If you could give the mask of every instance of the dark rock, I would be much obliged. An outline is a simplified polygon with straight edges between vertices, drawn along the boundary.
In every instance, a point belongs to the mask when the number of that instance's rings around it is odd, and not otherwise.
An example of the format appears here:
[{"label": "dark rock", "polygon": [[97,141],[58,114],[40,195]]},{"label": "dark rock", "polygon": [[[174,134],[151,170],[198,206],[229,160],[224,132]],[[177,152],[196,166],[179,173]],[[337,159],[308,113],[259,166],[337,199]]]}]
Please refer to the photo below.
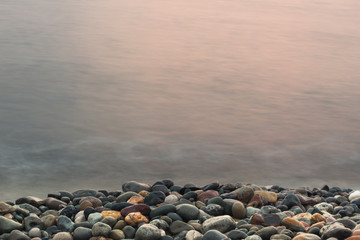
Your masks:
[{"label": "dark rock", "polygon": [[163,192],[166,196],[169,195],[169,189],[164,185],[155,185],[151,187],[151,191],[159,191]]},{"label": "dark rock", "polygon": [[70,205],[68,206],[67,206],[61,210],[60,215],[64,215],[68,217],[69,218],[71,218],[76,215],[78,211],[74,206]]},{"label": "dark rock", "polygon": [[182,218],[186,221],[197,219],[197,218],[199,214],[199,209],[196,207],[192,205],[188,204],[181,204],[177,206],[176,207],[176,213],[182,217],[180,218]]},{"label": "dark rock", "polygon": [[13,230],[22,230],[23,228],[22,224],[19,223],[9,219],[2,216],[0,216],[0,234],[6,233],[10,233]]},{"label": "dark rock", "polygon": [[215,230],[210,230],[206,232],[203,237],[202,240],[224,240],[229,239],[228,237],[219,231]]},{"label": "dark rock", "polygon": [[209,214],[213,216],[219,216],[223,214],[224,212],[224,211],[223,207],[217,204],[210,204],[206,206],[202,210]]},{"label": "dark rock", "polygon": [[302,205],[299,198],[295,195],[293,194],[288,194],[285,198],[282,203],[282,205],[286,205],[289,209],[293,207],[294,206],[301,206],[302,208]]},{"label": "dark rock", "polygon": [[226,234],[228,238],[230,238],[232,240],[239,240],[244,239],[248,236],[247,235],[245,232],[238,230],[233,230],[231,231]]},{"label": "dark rock", "polygon": [[97,195],[97,191],[93,190],[92,190],[86,189],[88,190],[79,190],[72,193],[74,199],[75,198],[80,198],[90,196],[95,196]]},{"label": "dark rock", "polygon": [[112,230],[110,226],[106,224],[101,222],[98,222],[94,224],[91,231],[93,236],[99,236],[108,237],[110,234],[111,230]]},{"label": "dark rock", "polygon": [[69,218],[63,215],[58,217],[57,226],[60,231],[65,232],[72,232],[74,229],[74,222]]},{"label": "dark rock", "polygon": [[340,220],[335,221],[344,225],[344,227],[351,229],[354,229],[356,227],[357,223],[350,219],[338,219]]},{"label": "dark rock", "polygon": [[[24,216],[28,216],[29,214],[29,213],[33,213],[37,215],[40,215],[41,213],[41,211],[36,207],[27,203],[22,203],[24,204],[20,204],[19,206],[21,209],[20,210],[17,206],[15,206],[16,210],[16,212],[23,215]],[[22,209],[24,209],[28,211],[28,213],[25,213],[25,212],[21,210]]]},{"label": "dark rock", "polygon": [[67,205],[66,203],[58,199],[50,197],[49,197],[44,200],[45,205],[50,209],[59,210]]},{"label": "dark rock", "polygon": [[124,233],[126,238],[129,239],[133,239],[135,235],[136,231],[137,230],[133,227],[129,225],[125,226],[122,230]]},{"label": "dark rock", "polygon": [[177,234],[185,230],[187,231],[194,230],[194,226],[193,228],[190,224],[180,221],[175,221],[171,223],[170,228],[170,232],[173,234]]},{"label": "dark rock", "polygon": [[231,194],[235,194],[238,200],[243,201],[241,202],[247,203],[251,200],[254,195],[254,191],[251,187],[245,186],[231,192]]},{"label": "dark rock", "polygon": [[87,240],[91,238],[92,236],[92,230],[88,228],[83,227],[79,227],[75,229],[74,233],[73,237],[74,235],[74,240]]},{"label": "dark rock", "polygon": [[122,203],[113,203],[111,207],[111,210],[120,211],[124,208],[130,206],[135,205],[130,203],[124,202],[120,202]]},{"label": "dark rock", "polygon": [[42,221],[37,215],[32,213],[27,217],[24,220],[24,224],[26,231],[30,231],[30,229],[35,227],[40,229],[44,229],[45,227],[44,223]]},{"label": "dark rock", "polygon": [[144,204],[137,204],[135,205],[129,206],[121,210],[121,215],[124,217],[126,217],[129,213],[134,212],[139,212],[143,214],[144,215],[149,215],[149,214],[151,211],[150,207],[148,205]]},{"label": "dark rock", "polygon": [[212,183],[207,185],[202,188],[202,189],[204,192],[208,190],[216,190],[220,187],[219,183],[215,182],[216,183]]},{"label": "dark rock", "polygon": [[172,212],[171,212],[167,214],[167,218],[168,217],[173,221],[180,220],[178,221],[183,221],[182,217],[176,213]]},{"label": "dark rock", "polygon": [[156,226],[149,224],[142,224],[138,229],[135,234],[135,240],[160,240],[161,238],[161,231]]},{"label": "dark rock", "polygon": [[149,193],[145,198],[144,200],[145,204],[146,204],[150,206],[154,206],[156,205],[164,202],[165,198],[166,197],[164,193],[160,191],[156,191]]},{"label": "dark rock", "polygon": [[271,226],[267,227],[265,227],[257,231],[255,234],[259,236],[264,240],[269,240],[271,236],[278,233],[275,227]]},{"label": "dark rock", "polygon": [[193,199],[191,200],[196,201],[198,196],[196,192],[192,191],[190,191],[186,193],[181,197],[188,200],[189,200]]},{"label": "dark rock", "polygon": [[25,203],[27,203],[37,208],[41,205],[43,204],[43,203],[42,199],[36,197],[30,196],[26,197],[23,197],[16,200],[15,203],[18,205]]},{"label": "dark rock", "polygon": [[9,236],[9,240],[30,240],[31,238],[24,233],[18,230],[12,230]]},{"label": "dark rock", "polygon": [[91,214],[96,212],[94,208],[90,207],[89,207],[85,209],[84,212],[85,219],[88,219],[88,216]]},{"label": "dark rock", "polygon": [[166,215],[171,212],[176,212],[176,207],[174,205],[168,204],[167,205],[163,205],[158,207],[154,209],[150,212],[150,218],[155,218],[153,217],[159,216]]},{"label": "dark rock", "polygon": [[134,181],[127,181],[129,182],[125,182],[122,186],[122,190],[125,192],[130,192],[128,191],[139,193],[137,192],[144,191],[151,191],[151,187],[147,184]]}]

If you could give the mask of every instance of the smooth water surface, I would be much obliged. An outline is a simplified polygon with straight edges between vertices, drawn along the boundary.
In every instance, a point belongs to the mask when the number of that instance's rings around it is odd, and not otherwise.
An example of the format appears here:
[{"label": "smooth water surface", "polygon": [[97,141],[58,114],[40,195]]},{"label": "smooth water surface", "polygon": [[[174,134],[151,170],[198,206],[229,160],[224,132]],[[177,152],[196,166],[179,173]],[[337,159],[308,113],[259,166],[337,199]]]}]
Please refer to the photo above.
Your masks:
[{"label": "smooth water surface", "polygon": [[0,8],[0,199],[8,200],[27,195],[45,197],[48,192],[89,188],[114,190],[119,189],[124,181],[132,179],[151,183],[159,179],[170,178],[180,185],[190,182],[200,185],[215,181],[226,182],[247,182],[259,184],[278,184],[284,186],[305,186],[320,187],[324,184],[359,188],[360,154],[360,2],[356,0],[307,0],[299,1],[277,0],[262,1],[258,0],[183,0],[179,1],[151,0],[62,1],[58,0],[1,0]]}]

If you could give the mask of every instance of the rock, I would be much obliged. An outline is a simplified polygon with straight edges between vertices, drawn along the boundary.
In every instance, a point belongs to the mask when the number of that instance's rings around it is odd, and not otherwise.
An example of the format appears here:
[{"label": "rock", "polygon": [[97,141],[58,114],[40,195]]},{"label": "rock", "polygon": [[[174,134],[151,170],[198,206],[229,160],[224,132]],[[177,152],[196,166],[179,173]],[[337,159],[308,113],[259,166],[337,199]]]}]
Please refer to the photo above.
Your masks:
[{"label": "rock", "polygon": [[67,217],[62,215],[63,216],[59,216],[57,220],[57,227],[63,232],[72,232],[74,229],[74,223],[71,219]]},{"label": "rock", "polygon": [[267,191],[258,191],[260,190],[254,192],[254,194],[256,194],[260,195],[263,200],[268,202],[271,203],[275,203],[277,200],[277,194],[273,192]]},{"label": "rock", "polygon": [[93,224],[94,224],[101,221],[104,217],[101,213],[95,212],[90,214],[89,214],[88,218],[88,222],[92,223]]},{"label": "rock", "polygon": [[127,201],[129,203],[136,204],[140,204],[144,203],[144,199],[141,195],[141,197],[135,196],[130,197]]},{"label": "rock", "polygon": [[74,206],[70,205],[68,206],[67,206],[64,208],[60,210],[60,215],[64,215],[70,218],[71,218],[78,212],[78,208],[77,210]]},{"label": "rock", "polygon": [[136,204],[138,205],[133,205],[122,209],[121,211],[121,215],[124,217],[125,217],[130,213],[135,212],[139,212],[144,215],[149,215],[151,211],[150,207],[148,205],[144,204]]},{"label": "rock", "polygon": [[256,235],[252,235],[247,237],[246,236],[245,240],[262,240],[262,238],[260,236]]},{"label": "rock", "polygon": [[232,217],[231,217],[228,215],[222,215],[224,216],[219,216],[208,219],[203,222],[203,228],[205,232],[209,231],[210,230],[215,230],[225,233],[229,231],[234,229],[236,224]]},{"label": "rock", "polygon": [[252,207],[247,207],[246,210],[246,217],[250,218],[250,217],[256,213],[260,213],[260,209]]},{"label": "rock", "polygon": [[298,194],[296,194],[296,195],[299,199],[302,205],[314,205],[318,202],[315,199],[304,195]]},{"label": "rock", "polygon": [[278,214],[268,213],[270,214],[262,214],[262,215],[264,219],[263,226],[275,226],[275,227],[280,225],[282,220]]},{"label": "rock", "polygon": [[155,191],[153,192],[149,192],[151,193],[147,195],[144,200],[144,203],[150,206],[154,206],[156,205],[164,202],[166,196],[163,192],[159,191]]},{"label": "rock", "polygon": [[128,225],[129,226],[125,226],[122,230],[124,232],[125,236],[127,239],[131,239],[134,238],[136,231],[137,230],[133,227]]},{"label": "rock", "polygon": [[344,225],[344,227],[351,229],[354,229],[355,228],[357,224],[353,220],[349,219],[338,219],[340,220],[335,221]]},{"label": "rock", "polygon": [[36,214],[32,213],[29,216],[24,219],[24,226],[26,230],[26,231],[30,231],[30,229],[36,227],[42,229],[46,229],[43,227],[45,227],[44,223],[41,220]]},{"label": "rock", "polygon": [[73,239],[70,233],[66,232],[58,232],[60,233],[56,233],[53,238],[53,240],[71,240]]},{"label": "rock", "polygon": [[200,201],[204,202],[205,200],[210,199],[216,197],[220,196],[219,195],[218,191],[212,190],[209,190],[205,191],[202,193],[198,195],[197,200]]},{"label": "rock", "polygon": [[89,201],[85,200],[86,201],[82,201],[80,204],[78,210],[79,208],[79,212],[80,211],[84,210],[89,207],[93,208],[93,204]]},{"label": "rock", "polygon": [[320,240],[321,238],[317,235],[309,233],[301,233],[297,235],[292,239],[295,240]]},{"label": "rock", "polygon": [[91,238],[92,236],[92,230],[88,228],[83,227],[79,227],[74,230],[74,240],[87,240]]},{"label": "rock", "polygon": [[118,229],[115,229],[111,231],[109,237],[114,240],[118,240],[125,239],[125,235],[124,232]]},{"label": "rock", "polygon": [[287,228],[288,229],[292,231],[299,232],[305,232],[305,228],[300,222],[293,218],[287,217],[281,221],[281,224]]},{"label": "rock", "polygon": [[150,192],[151,190],[151,189],[150,185],[147,184],[134,181],[127,181],[129,182],[125,182],[122,186],[122,190],[125,192],[129,192],[130,191],[138,193],[139,192],[144,190]]},{"label": "rock", "polygon": [[215,230],[210,230],[206,232],[203,236],[202,240],[228,240],[229,238],[225,235],[219,231]]},{"label": "rock", "polygon": [[164,193],[165,195],[169,195],[169,189],[164,185],[155,185],[151,187],[151,191],[153,192],[156,191],[160,191]]},{"label": "rock", "polygon": [[116,211],[120,211],[124,208],[130,206],[134,205],[133,204],[125,202],[121,202],[119,203],[115,203],[111,204],[111,205],[110,209]]},{"label": "rock", "polygon": [[323,240],[331,238],[336,238],[340,240],[343,239],[345,239],[351,236],[352,235],[352,231],[350,229],[346,228],[340,223],[332,223],[328,228],[322,235],[321,238]]},{"label": "rock", "polygon": [[224,212],[224,211],[223,207],[217,204],[208,204],[208,205],[202,208],[202,210],[209,214],[213,216],[219,216],[223,214]]},{"label": "rock", "polygon": [[135,240],[160,240],[161,238],[161,231],[156,226],[149,224],[142,224],[138,229],[135,234]]},{"label": "rock", "polygon": [[101,220],[101,222],[106,224],[110,226],[112,229],[113,227],[117,222],[117,219],[113,218],[115,217],[108,216]]},{"label": "rock", "polygon": [[262,207],[264,203],[262,197],[258,194],[254,194],[254,195],[250,201],[249,202],[247,206],[258,207],[258,208]]},{"label": "rock", "polygon": [[329,213],[333,213],[334,208],[332,207],[334,206],[328,203],[323,203],[325,202],[321,203],[315,205],[313,206],[321,211],[325,211]]},{"label": "rock", "polygon": [[131,212],[133,213],[129,213],[125,218],[125,222],[130,225],[132,226],[136,226],[140,223],[148,223],[149,221],[146,217],[139,212]]},{"label": "rock", "polygon": [[[116,200],[117,203],[123,203],[127,202],[130,198],[134,196],[140,197],[142,196],[136,193],[137,192],[130,191],[128,192],[126,192],[117,197]],[[118,211],[122,209],[116,209],[110,208],[113,210],[118,210]],[[130,204],[130,203],[126,203],[128,207]],[[123,209],[125,207],[124,205]],[[132,203],[131,205],[133,205]]]},{"label": "rock", "polygon": [[102,211],[101,213],[105,219],[105,217],[112,217],[116,219],[121,218],[122,216],[120,212],[121,211],[108,210],[106,211]]},{"label": "rock", "polygon": [[79,190],[72,193],[72,197],[75,198],[80,198],[90,196],[95,196],[97,195],[97,191],[93,190],[89,190],[90,189],[86,190]]},{"label": "rock", "polygon": [[254,233],[262,238],[262,240],[269,240],[271,236],[278,233],[275,227],[271,226],[267,227],[265,227],[257,231],[258,232]]},{"label": "rock", "polygon": [[169,229],[169,225],[168,222],[164,221],[166,220],[159,219],[155,219],[153,220],[149,223],[158,227],[158,228],[163,230],[166,231]]},{"label": "rock", "polygon": [[237,199],[243,202],[248,203],[254,195],[254,191],[251,187],[245,186],[231,192],[231,194],[235,194]]},{"label": "rock", "polygon": [[203,236],[201,233],[195,230],[191,230],[187,232],[185,238],[185,240],[201,240]]},{"label": "rock", "polygon": [[183,231],[186,231],[195,230],[190,224],[180,221],[177,220],[177,221],[172,222],[170,226],[170,232],[173,234],[178,234]]},{"label": "rock", "polygon": [[[40,215],[41,213],[41,211],[37,208],[32,205],[31,205],[27,203],[24,203],[19,205],[20,209],[16,206],[15,205],[16,211],[17,213],[21,213],[20,212],[25,215],[28,216],[29,214],[30,213],[35,213],[36,215]],[[28,211],[28,213],[24,214],[24,209]]]},{"label": "rock", "polygon": [[349,197],[349,201],[353,201],[354,200],[360,198],[360,191],[358,190],[357,190],[353,192],[349,195],[348,199]]},{"label": "rock", "polygon": [[11,240],[30,240],[31,238],[24,233],[18,230],[12,230],[10,234],[8,239]]},{"label": "rock", "polygon": [[321,215],[322,214],[316,213],[312,215],[310,219],[311,224],[314,224],[315,223],[324,221],[325,223],[326,219]]},{"label": "rock", "polygon": [[102,205],[102,204],[101,200],[93,196],[86,196],[88,197],[83,197],[80,201],[79,203],[81,204],[83,201],[87,201],[91,203],[94,208],[101,207]]},{"label": "rock", "polygon": [[179,200],[177,196],[172,194],[171,194],[167,196],[166,197],[164,201],[165,204],[171,204],[175,203]]},{"label": "rock", "polygon": [[106,224],[101,222],[98,222],[94,224],[91,231],[93,236],[99,236],[108,237],[110,234],[111,230],[112,230],[110,226]]},{"label": "rock", "polygon": [[197,219],[197,218],[199,214],[199,210],[196,206],[189,204],[181,204],[176,206],[176,213],[182,218],[186,221]]},{"label": "rock", "polygon": [[[150,218],[155,218],[153,217],[159,216],[166,215],[171,212],[176,212],[176,207],[174,205],[168,204],[167,205],[163,205],[153,209],[150,213]],[[171,196],[170,194],[169,196]]]},{"label": "rock", "polygon": [[19,205],[26,203],[31,205],[37,208],[41,205],[43,204],[43,200],[39,198],[31,196],[27,196],[29,197],[24,197],[20,198],[15,201],[16,204]]},{"label": "rock", "polygon": [[288,194],[284,199],[282,202],[282,205],[284,205],[288,207],[289,209],[293,207],[293,206],[297,206],[302,207],[302,205],[299,198],[294,194]]},{"label": "rock", "polygon": [[240,230],[233,230],[231,231],[227,233],[226,232],[227,237],[228,237],[232,240],[238,240],[245,239],[247,236],[248,235],[244,232]]},{"label": "rock", "polygon": [[284,234],[275,234],[271,236],[270,239],[271,240],[291,240],[292,238]]},{"label": "rock", "polygon": [[51,226],[56,225],[57,218],[56,217],[56,216],[49,214],[51,215],[47,215],[40,218],[44,225],[44,229],[46,229]]},{"label": "rock", "polygon": [[58,199],[50,197],[49,197],[44,200],[45,205],[50,209],[59,210],[67,205],[66,203]]},{"label": "rock", "polygon": [[10,205],[5,203],[6,202],[0,202],[0,214],[4,215],[8,213],[12,213],[16,211],[16,208]]},{"label": "rock", "polygon": [[41,230],[39,228],[35,227],[36,228],[32,228],[29,232],[29,237],[33,238],[36,237],[41,237],[42,233],[41,235]]}]

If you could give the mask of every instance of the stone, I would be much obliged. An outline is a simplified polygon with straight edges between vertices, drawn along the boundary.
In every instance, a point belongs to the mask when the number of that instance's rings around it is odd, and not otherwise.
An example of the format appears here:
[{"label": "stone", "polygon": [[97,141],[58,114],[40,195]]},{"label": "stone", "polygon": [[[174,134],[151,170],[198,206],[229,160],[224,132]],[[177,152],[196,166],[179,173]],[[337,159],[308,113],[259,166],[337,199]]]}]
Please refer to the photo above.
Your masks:
[{"label": "stone", "polygon": [[144,203],[144,199],[141,195],[141,197],[135,196],[130,197],[127,201],[129,203],[136,204],[140,204]]},{"label": "stone", "polygon": [[137,230],[133,227],[129,225],[127,226],[125,226],[122,230],[124,233],[126,238],[129,239],[133,239],[135,235],[136,231]]},{"label": "stone", "polygon": [[101,213],[95,212],[90,214],[89,214],[88,218],[87,218],[90,223],[94,224],[101,221],[104,217]]},{"label": "stone", "polygon": [[109,237],[114,240],[118,240],[125,239],[125,235],[124,232],[118,229],[115,229],[111,231]]},{"label": "stone", "polygon": [[80,198],[90,196],[95,196],[97,195],[97,191],[88,189],[84,190],[78,190],[72,193],[72,197],[75,198]]},{"label": "stone", "polygon": [[250,201],[249,202],[247,206],[258,207],[259,209],[262,205],[263,206],[264,203],[262,197],[258,194],[254,194],[254,195]]},{"label": "stone", "polygon": [[148,223],[149,221],[146,217],[139,212],[130,212],[125,218],[125,222],[130,225],[132,226],[136,226],[140,223]]},{"label": "stone", "polygon": [[105,218],[101,220],[101,222],[106,224],[110,226],[112,229],[113,227],[117,222],[117,219],[113,218],[115,217],[108,216],[106,217]]},{"label": "stone", "polygon": [[79,208],[79,212],[80,211],[84,210],[89,207],[93,208],[94,207],[92,203],[90,201],[84,200],[86,201],[82,201],[80,204],[78,210]]},{"label": "stone", "polygon": [[223,214],[224,212],[224,211],[223,207],[217,204],[208,204],[207,206],[203,207],[203,209],[202,210],[209,214],[213,216],[219,216]]},{"label": "stone", "polygon": [[275,203],[277,200],[277,194],[273,192],[267,191],[262,191],[258,190],[253,192],[255,193],[253,194],[257,194],[261,196],[262,200],[266,201],[270,203]]},{"label": "stone", "polygon": [[320,240],[321,238],[317,235],[309,233],[301,233],[297,235],[292,239],[295,240]]},{"label": "stone", "polygon": [[163,192],[166,196],[169,195],[169,191],[170,192],[168,188],[164,185],[155,185],[151,187],[151,191],[153,192],[155,191],[159,191]]},{"label": "stone", "polygon": [[44,224],[41,220],[36,214],[32,213],[28,216],[29,217],[24,218],[24,226],[26,230],[26,231],[30,231],[30,229],[34,228],[34,227],[42,229],[45,229],[45,225]]},{"label": "stone", "polygon": [[344,239],[349,237],[352,235],[352,231],[350,229],[346,228],[340,223],[333,223],[324,231],[321,237],[322,240],[328,239],[331,238]]},{"label": "stone", "polygon": [[219,231],[215,230],[210,230],[206,232],[203,236],[202,240],[228,240],[229,238],[225,235]]},{"label": "stone", "polygon": [[281,224],[285,226],[288,229],[292,231],[299,232],[305,232],[305,228],[300,222],[293,218],[287,217],[281,221]]},{"label": "stone", "polygon": [[45,205],[50,209],[59,210],[64,207],[68,205],[64,202],[58,199],[50,197],[49,197],[44,200]]},{"label": "stone", "polygon": [[257,225],[263,225],[265,220],[264,219],[263,215],[258,213],[256,213],[252,215],[250,219],[250,224]]},{"label": "stone", "polygon": [[203,228],[205,232],[209,231],[210,230],[215,230],[225,233],[229,231],[234,229],[236,224],[232,217],[228,215],[222,215],[224,216],[219,216],[208,219],[203,222]]},{"label": "stone", "polygon": [[186,221],[197,219],[197,218],[199,214],[199,210],[196,206],[189,204],[181,204],[176,206],[176,212],[180,217]]},{"label": "stone", "polygon": [[216,197],[220,196],[219,195],[219,192],[215,190],[208,190],[206,191],[205,191],[198,195],[197,200],[200,201],[204,202],[205,200],[210,199]]},{"label": "stone", "polygon": [[355,228],[357,224],[353,220],[349,219],[339,219],[335,221],[344,225],[344,227],[351,229],[354,229]]},{"label": "stone", "polygon": [[302,207],[302,205],[299,198],[294,194],[288,194],[284,199],[282,202],[282,205],[284,205],[288,207],[289,209],[293,207],[293,206],[297,206]]},{"label": "stone", "polygon": [[106,224],[101,222],[98,222],[94,224],[91,230],[93,236],[99,236],[108,237],[110,234],[111,230],[112,230],[110,226]]},{"label": "stone", "polygon": [[60,233],[56,233],[52,239],[55,240],[71,240],[73,239],[70,233],[66,232],[58,232]]},{"label": "stone", "polygon": [[[171,212],[176,212],[176,208],[175,206],[170,204],[165,204],[167,205],[162,205],[158,207],[153,209],[150,213],[150,218],[155,218],[153,217],[159,216],[166,215]],[[171,196],[170,194],[169,196]]]},{"label": "stone", "polygon": [[262,238],[262,240],[269,240],[271,236],[278,233],[276,228],[272,226],[268,226],[270,227],[265,227],[257,231],[258,232],[254,233]]},{"label": "stone", "polygon": [[226,232],[227,237],[231,239],[232,240],[237,240],[244,239],[248,236],[247,235],[244,231],[238,230],[233,230],[231,231],[227,233]]},{"label": "stone", "polygon": [[12,230],[10,234],[8,239],[11,240],[30,240],[31,238],[21,231],[19,230]]},{"label": "stone", "polygon": [[3,215],[7,214],[8,213],[12,213],[16,211],[16,208],[15,207],[8,204],[4,202],[0,202],[0,214]]},{"label": "stone", "polygon": [[[128,191],[130,192],[126,192],[120,195],[116,198],[116,202],[119,203],[127,202],[130,198],[134,196],[140,197],[142,196],[137,193],[132,191]],[[120,210],[118,209],[111,209],[114,210]],[[129,204],[131,203],[126,203]]]},{"label": "stone", "polygon": [[43,200],[39,198],[32,196],[28,196],[26,197],[22,197],[16,200],[15,202],[18,206],[19,205],[26,203],[31,205],[37,208],[41,205],[43,204]]},{"label": "stone", "polygon": [[166,196],[163,192],[159,191],[153,191],[155,192],[151,192],[145,197],[144,202],[144,203],[150,206],[154,206],[156,205],[164,202]]},{"label": "stone", "polygon": [[67,217],[62,215],[63,216],[59,216],[57,220],[57,227],[63,232],[72,232],[74,229],[74,223],[71,219]]},{"label": "stone", "polygon": [[41,235],[41,230],[39,228],[35,227],[36,228],[32,228],[29,232],[29,237],[33,238],[36,237],[41,237],[42,233]]},{"label": "stone", "polygon": [[148,205],[144,204],[136,204],[138,205],[133,205],[122,209],[121,211],[121,215],[124,217],[125,217],[130,213],[135,212],[139,212],[144,215],[149,215],[151,211],[150,207]]},{"label": "stone", "polygon": [[260,213],[261,211],[260,209],[252,207],[247,207],[246,210],[246,217],[251,218],[251,216],[255,214],[256,213]]},{"label": "stone", "polygon": [[237,199],[245,203],[248,203],[254,195],[254,191],[251,187],[245,186],[240,188],[239,188],[231,192],[230,194],[235,194]]},{"label": "stone", "polygon": [[113,229],[120,229],[121,230],[127,225],[125,221],[124,220],[120,220],[114,225]]},{"label": "stone", "polygon": [[83,227],[79,227],[74,230],[74,236],[73,234],[74,240],[87,240],[91,238],[92,236],[92,230],[88,228]]},{"label": "stone", "polygon": [[183,231],[186,231],[195,230],[190,224],[180,221],[177,220],[177,221],[172,222],[169,229],[172,234],[178,234]]},{"label": "stone", "polygon": [[[17,214],[18,213],[19,213],[23,214],[27,216],[31,213],[35,213],[36,215],[40,215],[41,213],[41,211],[36,207],[34,207],[34,206],[27,203],[24,203],[19,205],[20,209],[16,206],[15,206]],[[28,213],[24,214],[24,209],[28,211]]]},{"label": "stone", "polygon": [[263,239],[259,236],[254,234],[254,235],[249,236],[244,239],[246,240],[261,240]]},{"label": "stone", "polygon": [[320,203],[313,206],[321,211],[325,211],[329,213],[333,213],[334,208],[332,207],[334,206],[329,203],[328,203],[322,202],[324,203]]},{"label": "stone", "polygon": [[175,203],[179,200],[177,196],[173,194],[169,194],[171,195],[166,196],[164,202],[166,204],[171,204]]},{"label": "stone", "polygon": [[169,226],[168,222],[164,221],[166,220],[159,219],[155,219],[153,220],[149,223],[158,227],[158,228],[163,230],[166,231],[168,230]]},{"label": "stone", "polygon": [[292,238],[284,234],[275,234],[271,236],[270,239],[271,240],[291,240]]},{"label": "stone", "polygon": [[360,191],[358,190],[357,190],[353,192],[349,195],[348,199],[349,197],[349,201],[353,201],[354,200],[360,198]]},{"label": "stone", "polygon": [[160,229],[153,225],[149,224],[142,224],[138,229],[135,234],[135,240],[160,240],[161,238],[161,233]]},{"label": "stone", "polygon": [[51,226],[56,225],[57,217],[53,215],[49,214],[49,215],[44,216],[40,218],[44,225],[44,229],[46,229]]},{"label": "stone", "polygon": [[130,206],[134,205],[133,204],[125,202],[120,202],[122,203],[115,203],[111,204],[110,210],[111,208],[111,210],[120,211],[124,208]]},{"label": "stone", "polygon": [[185,240],[201,240],[203,236],[201,233],[195,230],[191,230],[187,232],[185,236]]},{"label": "stone", "polygon": [[313,214],[310,218],[311,225],[312,224],[319,222],[323,222],[321,221],[325,222],[326,220],[321,214],[317,213]]},{"label": "stone", "polygon": [[299,198],[301,204],[304,205],[310,205],[312,206],[316,204],[317,203],[318,203],[315,199],[304,195],[298,194],[295,195]]},{"label": "stone", "polygon": [[105,217],[112,217],[116,219],[121,218],[122,216],[120,211],[108,210],[104,211],[101,212],[101,213],[105,219]]},{"label": "stone", "polygon": [[233,203],[231,210],[232,215],[237,219],[242,219],[246,217],[246,209],[243,203],[239,201],[237,201]]},{"label": "stone", "polygon": [[125,182],[122,186],[122,190],[125,192],[129,192],[130,191],[138,193],[139,192],[144,190],[150,192],[151,190],[151,189],[150,185],[143,183],[142,183],[135,181],[127,181],[129,182]]},{"label": "stone", "polygon": [[88,201],[92,204],[94,208],[101,207],[102,205],[102,201],[99,199],[93,196],[89,196],[81,198],[80,203],[79,201],[80,205],[83,201]]}]

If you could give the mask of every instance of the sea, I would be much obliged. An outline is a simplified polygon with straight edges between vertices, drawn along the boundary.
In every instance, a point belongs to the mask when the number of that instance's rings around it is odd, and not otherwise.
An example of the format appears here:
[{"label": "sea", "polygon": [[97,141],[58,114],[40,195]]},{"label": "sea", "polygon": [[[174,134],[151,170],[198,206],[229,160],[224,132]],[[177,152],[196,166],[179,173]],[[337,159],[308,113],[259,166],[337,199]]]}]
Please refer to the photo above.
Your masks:
[{"label": "sea", "polygon": [[158,180],[171,179],[179,186],[190,182],[199,187],[212,182],[227,183],[251,183],[259,185],[278,185],[286,187],[322,187],[326,185],[360,189],[360,0],[147,0],[0,0],[0,200],[5,201],[25,196],[44,198],[51,192],[84,189],[120,190],[125,181],[133,180],[151,184]]}]

